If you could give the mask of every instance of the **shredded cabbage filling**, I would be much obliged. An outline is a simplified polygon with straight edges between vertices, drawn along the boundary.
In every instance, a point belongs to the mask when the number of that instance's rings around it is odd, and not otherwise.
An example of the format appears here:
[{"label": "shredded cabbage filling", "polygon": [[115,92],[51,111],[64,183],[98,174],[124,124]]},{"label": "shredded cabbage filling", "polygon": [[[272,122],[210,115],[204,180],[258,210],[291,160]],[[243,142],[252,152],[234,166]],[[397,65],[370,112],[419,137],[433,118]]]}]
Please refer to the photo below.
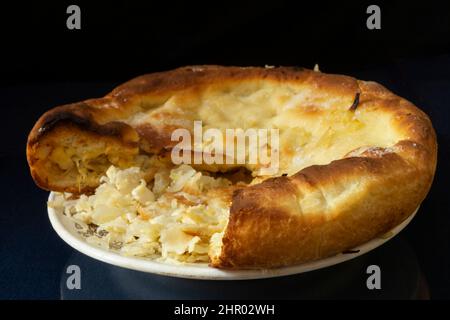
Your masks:
[{"label": "shredded cabbage filling", "polygon": [[150,258],[166,262],[209,262],[208,254],[210,243],[221,236],[227,224],[229,212],[229,201],[226,197],[210,196],[210,192],[229,194],[233,184],[226,178],[214,178],[197,171],[188,165],[182,165],[172,169],[161,169],[154,175],[153,184],[146,183],[144,171],[136,167],[123,170],[111,166],[100,180],[100,184],[93,195],[82,195],[76,199],[70,193],[56,193],[53,200],[48,202],[48,206],[61,211],[75,222],[80,234],[84,236],[88,242],[107,249],[115,250],[124,255]]}]

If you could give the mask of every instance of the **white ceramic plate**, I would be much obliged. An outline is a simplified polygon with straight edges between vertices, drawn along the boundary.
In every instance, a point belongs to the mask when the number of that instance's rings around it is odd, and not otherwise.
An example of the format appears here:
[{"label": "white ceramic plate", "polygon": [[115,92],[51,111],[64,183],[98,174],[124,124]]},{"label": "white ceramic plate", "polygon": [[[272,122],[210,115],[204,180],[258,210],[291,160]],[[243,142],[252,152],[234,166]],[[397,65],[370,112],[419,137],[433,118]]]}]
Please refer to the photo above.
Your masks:
[{"label": "white ceramic plate", "polygon": [[[327,258],[294,266],[280,268],[267,270],[251,270],[227,271],[209,267],[207,264],[184,264],[178,265],[159,262],[147,259],[123,256],[115,252],[103,249],[94,245],[87,243],[75,227],[74,221],[61,213],[51,208],[48,208],[49,219],[54,229],[57,233],[64,241],[75,249],[95,259],[114,265],[144,272],[157,274],[175,277],[208,280],[236,280],[269,278],[302,273],[331,266],[354,258],[370,251],[381,245],[399,233],[414,217],[418,209],[403,222],[381,238],[376,238],[366,243],[355,248],[348,253],[343,253]],[[53,200],[54,194],[50,193],[49,200]]]}]

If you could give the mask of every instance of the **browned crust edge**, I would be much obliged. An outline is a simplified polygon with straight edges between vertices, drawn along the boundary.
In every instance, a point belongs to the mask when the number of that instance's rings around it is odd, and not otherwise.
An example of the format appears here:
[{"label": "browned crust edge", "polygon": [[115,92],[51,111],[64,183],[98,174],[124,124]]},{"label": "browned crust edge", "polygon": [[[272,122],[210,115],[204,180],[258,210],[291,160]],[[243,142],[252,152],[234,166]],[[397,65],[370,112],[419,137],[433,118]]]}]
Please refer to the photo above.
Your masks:
[{"label": "browned crust edge", "polygon": [[87,186],[82,189],[75,186],[65,187],[61,187],[51,182],[41,170],[44,170],[36,164],[39,160],[38,151],[46,135],[56,134],[57,129],[63,127],[72,127],[72,134],[76,135],[81,132],[86,136],[93,140],[102,139],[112,139],[126,148],[138,148],[138,138],[133,128],[124,123],[117,121],[113,121],[102,124],[98,124],[94,119],[90,106],[84,102],[57,107],[44,113],[36,123],[30,133],[27,142],[26,153],[31,175],[36,184],[43,189],[51,191],[63,191],[75,193],[87,193],[92,192],[95,188]]},{"label": "browned crust edge", "polygon": [[[350,157],[334,161],[327,165],[315,165],[304,169],[290,177],[280,177],[267,180],[260,184],[238,191],[234,194],[230,214],[229,223],[225,232],[221,254],[213,258],[211,265],[222,268],[272,268],[296,264],[319,259],[345,251],[384,234],[402,222],[417,208],[427,195],[433,180],[437,162],[437,145],[435,132],[427,115],[405,99],[397,96],[378,84],[353,79],[359,88],[358,108],[364,108],[366,104],[375,104],[377,108],[393,114],[394,125],[406,131],[409,139],[400,141],[389,150],[381,148],[366,151],[357,157]],[[319,193],[324,204],[322,212],[311,213],[303,212],[300,202],[305,195],[313,192]],[[359,183],[360,195],[353,195],[340,205],[330,208],[327,202],[332,202],[355,185]]]}]

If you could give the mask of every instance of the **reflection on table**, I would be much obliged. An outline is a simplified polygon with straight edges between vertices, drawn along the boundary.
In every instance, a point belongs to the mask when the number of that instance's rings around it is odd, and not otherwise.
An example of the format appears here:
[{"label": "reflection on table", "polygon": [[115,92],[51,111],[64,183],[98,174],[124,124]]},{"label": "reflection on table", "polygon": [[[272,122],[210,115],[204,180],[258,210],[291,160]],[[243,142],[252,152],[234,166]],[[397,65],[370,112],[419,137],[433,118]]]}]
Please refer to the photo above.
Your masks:
[{"label": "reflection on table", "polygon": [[[223,281],[193,280],[167,277],[130,270],[110,265],[95,260],[80,253],[76,252],[71,256],[62,272],[60,284],[62,299],[200,299],[204,300],[213,299],[421,299],[428,298],[428,292],[425,280],[421,274],[417,259],[407,242],[399,236],[378,248],[366,254],[352,260],[327,268],[297,275],[257,280]],[[376,265],[380,267],[381,273],[381,289],[368,290],[366,283],[369,275],[366,268],[371,265]],[[81,270],[81,289],[67,289],[67,280],[70,275],[66,271],[69,265],[78,265]]]}]

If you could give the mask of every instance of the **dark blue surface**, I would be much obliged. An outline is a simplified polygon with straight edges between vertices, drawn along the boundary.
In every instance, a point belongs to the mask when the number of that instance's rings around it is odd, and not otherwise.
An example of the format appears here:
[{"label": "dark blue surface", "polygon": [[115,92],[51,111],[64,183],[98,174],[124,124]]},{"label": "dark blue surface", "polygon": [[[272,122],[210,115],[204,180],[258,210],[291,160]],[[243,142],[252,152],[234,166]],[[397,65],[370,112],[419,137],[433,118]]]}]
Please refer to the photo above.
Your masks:
[{"label": "dark blue surface", "polygon": [[1,134],[6,144],[0,152],[0,169],[2,180],[0,191],[2,201],[0,219],[0,298],[14,299],[18,298],[27,299],[32,298],[59,299],[59,276],[64,265],[73,250],[60,240],[51,227],[47,216],[46,205],[48,193],[36,187],[29,173],[25,155],[26,138],[35,121],[45,109],[61,104],[80,99],[102,95],[111,88],[113,84],[106,85],[85,83],[81,85],[75,84],[53,84],[0,88],[0,95],[9,105],[2,105],[3,119],[9,119],[1,128]]},{"label": "dark blue surface", "polygon": [[[155,299],[184,300],[201,300],[278,299],[288,300],[299,299],[416,299],[422,296],[424,290],[421,286],[421,275],[416,256],[407,243],[400,237],[396,237],[384,245],[369,253],[343,263],[327,268],[296,275],[275,278],[239,281],[217,281],[181,279],[144,273],[125,269],[109,265],[90,258],[80,253],[74,253],[69,259],[66,265],[78,265],[81,270],[81,289],[68,289],[67,280],[70,275],[62,271],[61,278],[61,297],[66,300],[81,299]],[[366,268],[371,265],[376,265],[380,267],[381,273],[381,290],[368,290],[366,284],[368,276]]]},{"label": "dark blue surface", "polygon": [[[58,299],[60,295],[59,287],[62,269],[73,252],[53,231],[47,218],[46,205],[47,193],[37,188],[30,177],[25,158],[25,147],[27,134],[42,112],[56,105],[102,95],[114,88],[114,84],[84,83],[64,84],[33,84],[0,88],[0,95],[2,103],[2,115],[0,159],[1,182],[0,187],[1,200],[0,231],[0,298],[45,298]],[[410,244],[418,258],[419,264],[429,282],[432,298],[450,298],[450,245],[449,184],[450,110],[450,57],[443,56],[432,59],[401,61],[392,64],[355,70],[338,70],[363,79],[375,80],[385,85],[396,93],[409,99],[430,115],[438,134],[439,146],[439,162],[435,181],[430,193],[416,217],[402,235]],[[325,66],[320,66],[323,72],[333,72],[337,70],[327,70]]]}]

